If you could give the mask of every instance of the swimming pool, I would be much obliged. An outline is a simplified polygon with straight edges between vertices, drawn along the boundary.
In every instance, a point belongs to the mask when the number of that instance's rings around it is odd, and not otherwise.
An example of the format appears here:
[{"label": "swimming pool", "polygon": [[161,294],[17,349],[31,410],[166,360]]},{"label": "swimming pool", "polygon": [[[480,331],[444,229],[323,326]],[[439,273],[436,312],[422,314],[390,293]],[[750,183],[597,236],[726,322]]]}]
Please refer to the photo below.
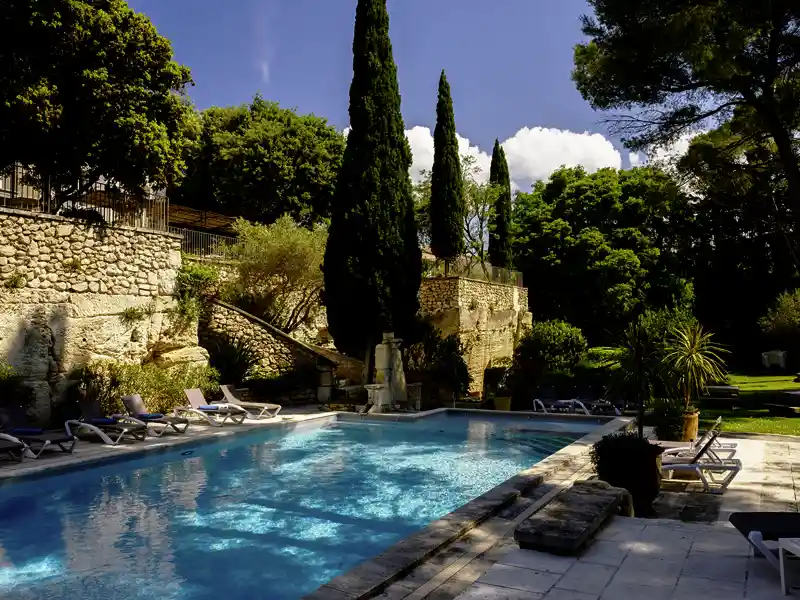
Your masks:
[{"label": "swimming pool", "polygon": [[560,449],[598,425],[591,422],[535,421],[535,425],[520,419],[441,414],[409,423],[337,422],[288,430],[274,429],[186,449],[0,487],[0,597],[7,599],[132,599],[156,597],[179,600],[209,600],[227,596],[295,600],[342,573]]}]

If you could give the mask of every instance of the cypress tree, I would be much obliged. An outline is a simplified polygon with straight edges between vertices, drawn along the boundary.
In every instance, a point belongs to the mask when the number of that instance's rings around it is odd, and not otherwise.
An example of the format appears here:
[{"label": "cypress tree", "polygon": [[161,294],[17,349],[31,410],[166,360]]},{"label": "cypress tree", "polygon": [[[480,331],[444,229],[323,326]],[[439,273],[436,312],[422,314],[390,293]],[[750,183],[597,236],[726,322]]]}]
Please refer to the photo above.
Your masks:
[{"label": "cypress tree", "polygon": [[490,263],[495,267],[508,268],[511,262],[510,227],[510,221],[512,208],[511,197],[510,176],[504,150],[496,139],[493,151],[490,170],[490,183],[499,187],[500,191],[495,203],[494,208],[489,224],[489,244],[488,251]]},{"label": "cypress tree", "polygon": [[436,257],[448,261],[464,253],[464,216],[465,210],[462,173],[460,162],[450,87],[443,69],[440,77],[437,107],[437,119],[434,135],[434,159],[431,177],[430,221],[431,225],[431,250]]},{"label": "cypress tree", "polygon": [[411,153],[404,131],[396,69],[389,37],[389,18],[385,0],[359,0],[356,12],[353,47],[353,78],[350,90],[350,131],[332,203],[329,236],[324,259],[324,298],[330,332],[339,350],[352,356],[363,357],[380,341],[383,332],[393,331],[402,336],[412,329],[418,309],[418,294],[421,277],[421,254],[418,242],[410,177]]}]

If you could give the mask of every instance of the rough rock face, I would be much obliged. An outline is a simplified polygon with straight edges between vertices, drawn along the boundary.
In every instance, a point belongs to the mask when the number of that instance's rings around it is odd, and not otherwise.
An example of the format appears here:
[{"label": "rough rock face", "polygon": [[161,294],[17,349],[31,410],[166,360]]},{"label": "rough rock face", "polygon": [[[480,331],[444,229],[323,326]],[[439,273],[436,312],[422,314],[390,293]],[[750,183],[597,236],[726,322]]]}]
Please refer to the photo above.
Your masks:
[{"label": "rough rock face", "polygon": [[196,323],[186,325],[175,315],[176,304],[172,296],[176,277],[181,264],[179,237],[170,234],[130,228],[89,227],[72,219],[0,209],[0,360],[6,360],[36,393],[35,411],[44,419],[49,413],[51,401],[63,392],[69,372],[93,359],[104,357],[123,361],[138,362],[163,359],[172,364],[180,362],[206,363],[208,354],[198,346]]},{"label": "rough rock face", "polygon": [[431,317],[435,325],[444,336],[455,334],[459,336],[467,351],[465,358],[472,380],[470,391],[483,391],[484,370],[496,364],[499,359],[510,359],[524,328],[532,326],[532,315],[528,310],[528,290],[521,287],[462,278],[423,278],[420,294],[421,313]]}]

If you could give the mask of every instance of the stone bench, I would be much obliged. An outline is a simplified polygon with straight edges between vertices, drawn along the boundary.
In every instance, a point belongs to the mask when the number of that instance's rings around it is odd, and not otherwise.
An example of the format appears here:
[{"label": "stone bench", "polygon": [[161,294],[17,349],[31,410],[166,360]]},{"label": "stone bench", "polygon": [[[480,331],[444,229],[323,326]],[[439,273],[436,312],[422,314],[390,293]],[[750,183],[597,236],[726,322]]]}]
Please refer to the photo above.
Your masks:
[{"label": "stone bench", "polygon": [[607,520],[618,514],[633,516],[631,497],[626,489],[612,487],[601,480],[577,482],[569,489],[562,492],[546,506],[521,523],[515,530],[514,537],[521,549],[537,550],[560,555],[576,555],[583,549],[589,540]]}]

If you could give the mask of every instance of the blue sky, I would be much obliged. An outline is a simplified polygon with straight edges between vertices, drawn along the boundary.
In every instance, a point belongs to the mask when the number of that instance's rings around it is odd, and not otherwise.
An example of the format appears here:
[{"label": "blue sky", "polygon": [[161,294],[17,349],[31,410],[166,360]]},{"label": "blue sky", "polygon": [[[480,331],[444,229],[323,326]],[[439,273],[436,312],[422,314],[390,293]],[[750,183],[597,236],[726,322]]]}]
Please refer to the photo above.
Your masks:
[{"label": "blue sky", "polygon": [[[600,123],[602,115],[594,112],[580,96],[570,78],[573,46],[582,39],[578,17],[589,10],[584,0],[389,0],[392,42],[399,73],[404,118],[415,157],[415,170],[426,168],[433,156],[429,130],[434,127],[437,83],[440,70],[445,68],[452,88],[458,133],[465,138],[462,150],[475,155],[488,172],[487,158],[496,137],[504,143],[513,179],[523,189],[561,164],[583,164],[591,170],[604,166],[628,166],[628,154]],[[196,85],[189,93],[199,107],[245,103],[257,92],[285,106],[323,116],[340,129],[348,126],[347,103],[352,70],[351,47],[356,0],[128,0],[131,7],[148,15],[162,34],[171,39],[177,60],[191,68]]]}]

